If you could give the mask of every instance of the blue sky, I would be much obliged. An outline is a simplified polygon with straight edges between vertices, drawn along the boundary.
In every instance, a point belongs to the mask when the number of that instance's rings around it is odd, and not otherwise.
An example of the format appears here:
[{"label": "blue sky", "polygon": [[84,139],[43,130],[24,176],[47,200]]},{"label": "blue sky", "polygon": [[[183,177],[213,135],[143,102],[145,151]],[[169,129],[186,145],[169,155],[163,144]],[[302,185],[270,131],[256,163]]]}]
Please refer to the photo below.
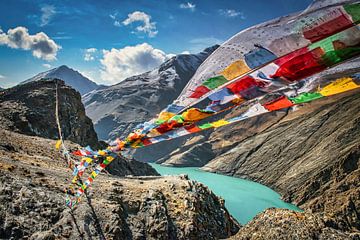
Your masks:
[{"label": "blue sky", "polygon": [[186,52],[195,53],[204,48],[224,41],[243,29],[256,24],[287,14],[305,9],[312,2],[308,0],[243,0],[239,1],[229,0],[214,1],[204,0],[185,1],[175,0],[100,1],[68,0],[56,1],[4,0],[1,5],[0,12],[0,87],[10,87],[38,73],[64,64],[79,71],[96,82],[106,84],[113,84],[122,80],[126,77],[151,69],[175,54]]}]

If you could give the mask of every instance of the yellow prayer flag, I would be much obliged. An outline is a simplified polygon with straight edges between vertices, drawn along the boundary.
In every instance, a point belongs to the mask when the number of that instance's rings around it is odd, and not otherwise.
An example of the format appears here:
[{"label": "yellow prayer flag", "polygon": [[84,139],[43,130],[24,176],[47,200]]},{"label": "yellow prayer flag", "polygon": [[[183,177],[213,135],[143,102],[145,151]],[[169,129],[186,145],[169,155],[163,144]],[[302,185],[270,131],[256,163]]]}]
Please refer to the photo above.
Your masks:
[{"label": "yellow prayer flag", "polygon": [[58,151],[60,148],[62,143],[61,140],[58,140],[55,145],[55,147]]},{"label": "yellow prayer flag", "polygon": [[221,119],[222,120],[219,120],[215,122],[211,123],[212,126],[216,128],[219,127],[229,124],[229,122],[225,120]]},{"label": "yellow prayer flag", "polygon": [[346,78],[342,78],[338,79],[334,82],[326,86],[319,91],[320,94],[324,96],[329,96],[341,93],[358,88],[360,87],[360,85],[358,85],[354,82],[352,78],[348,77],[344,77]]},{"label": "yellow prayer flag", "polygon": [[240,59],[240,60],[234,62],[224,69],[220,74],[221,74],[228,80],[232,80],[250,71],[250,69],[247,65],[244,60]]},{"label": "yellow prayer flag", "polygon": [[102,156],[106,155],[106,152],[102,150],[100,150],[99,149],[98,154]]},{"label": "yellow prayer flag", "polygon": [[181,115],[185,121],[189,122],[193,122],[201,120],[212,115],[214,113],[204,112],[196,108],[191,108],[189,109],[183,113]]},{"label": "yellow prayer flag", "polygon": [[171,118],[176,115],[176,114],[164,111],[165,112],[161,112],[159,115],[158,119],[160,120],[167,121]]},{"label": "yellow prayer flag", "polygon": [[86,163],[91,163],[93,159],[91,158],[85,157],[87,158],[83,158],[82,160],[88,162]]}]

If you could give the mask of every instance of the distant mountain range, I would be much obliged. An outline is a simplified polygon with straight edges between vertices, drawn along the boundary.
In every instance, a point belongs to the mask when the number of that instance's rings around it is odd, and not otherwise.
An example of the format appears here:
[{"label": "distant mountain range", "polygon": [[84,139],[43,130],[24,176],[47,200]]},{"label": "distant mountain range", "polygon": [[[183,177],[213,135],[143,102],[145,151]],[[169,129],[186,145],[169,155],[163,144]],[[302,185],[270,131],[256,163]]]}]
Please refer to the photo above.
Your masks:
[{"label": "distant mountain range", "polygon": [[202,62],[219,46],[217,45],[206,49],[202,52],[197,54],[181,54],[174,57],[165,62],[153,70],[136,76],[130,77],[115,85],[103,87],[84,95],[82,100],[86,108],[87,115],[92,119],[99,138],[105,140],[110,140],[119,137],[124,137],[139,124],[149,120],[154,117],[177,97],[193,75]]},{"label": "distant mountain range", "polygon": [[99,85],[87,78],[77,71],[65,65],[56,68],[54,68],[48,71],[40,73],[33,77],[20,83],[21,84],[27,83],[29,82],[38,81],[42,79],[60,79],[62,80],[68,85],[79,91],[81,95],[85,94],[100,87]]}]

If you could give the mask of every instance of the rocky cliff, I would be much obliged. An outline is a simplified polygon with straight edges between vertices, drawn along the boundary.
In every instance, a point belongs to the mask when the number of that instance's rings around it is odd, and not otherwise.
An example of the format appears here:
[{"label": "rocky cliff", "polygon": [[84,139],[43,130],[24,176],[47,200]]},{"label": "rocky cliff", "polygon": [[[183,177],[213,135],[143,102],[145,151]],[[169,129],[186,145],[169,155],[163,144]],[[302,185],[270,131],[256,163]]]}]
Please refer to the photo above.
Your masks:
[{"label": "rocky cliff", "polygon": [[188,180],[186,176],[170,177],[139,177],[121,178],[106,174],[101,174],[95,181],[91,190],[75,210],[71,211],[65,207],[63,190],[69,182],[70,171],[66,167],[65,161],[59,153],[54,150],[55,141],[37,137],[28,136],[0,129],[0,238],[9,239],[163,239],[216,239],[229,237],[238,231],[239,225],[230,215],[224,207],[224,202],[213,194],[208,188],[201,184]]},{"label": "rocky cliff", "polygon": [[56,83],[58,83],[59,111],[59,116],[64,138],[70,140],[83,146],[89,145],[95,147],[99,147],[97,135],[93,127],[91,120],[86,116],[84,107],[81,101],[81,97],[79,93],[70,87],[65,85],[63,81],[59,80],[49,80],[37,81],[19,85],[5,90],[0,93],[0,122],[1,128],[29,135],[39,136],[52,139],[59,139],[55,114],[56,92]]}]

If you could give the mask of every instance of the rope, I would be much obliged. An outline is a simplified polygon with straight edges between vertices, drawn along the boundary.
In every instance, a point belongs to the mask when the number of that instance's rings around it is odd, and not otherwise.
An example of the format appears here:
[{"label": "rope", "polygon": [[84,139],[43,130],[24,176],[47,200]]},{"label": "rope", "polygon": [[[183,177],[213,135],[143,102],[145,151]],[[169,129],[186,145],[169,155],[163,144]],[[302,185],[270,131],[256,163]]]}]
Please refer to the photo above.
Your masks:
[{"label": "rope", "polygon": [[56,92],[55,103],[55,114],[57,126],[58,131],[59,139],[61,143],[62,153],[65,158],[66,158],[69,168],[72,169],[72,165],[73,161],[70,156],[68,149],[67,149],[63,139],[61,126],[59,118],[59,99],[58,82],[56,79],[55,83],[56,89],[55,87]]}]

